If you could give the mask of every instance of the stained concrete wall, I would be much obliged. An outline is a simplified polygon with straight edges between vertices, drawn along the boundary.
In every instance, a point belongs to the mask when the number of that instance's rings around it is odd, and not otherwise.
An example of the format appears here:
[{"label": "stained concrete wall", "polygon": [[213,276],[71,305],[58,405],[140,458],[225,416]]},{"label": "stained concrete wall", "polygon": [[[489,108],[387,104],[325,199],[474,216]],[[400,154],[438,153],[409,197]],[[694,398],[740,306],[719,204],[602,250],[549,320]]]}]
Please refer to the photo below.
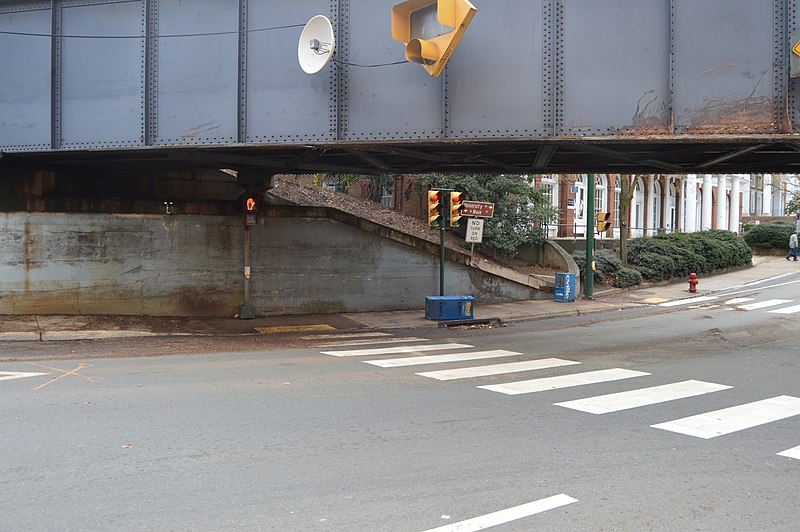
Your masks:
[{"label": "stained concrete wall", "polygon": [[[186,316],[233,316],[243,301],[243,232],[239,216],[60,214],[0,213],[0,314],[100,314]],[[262,217],[250,233],[251,278],[249,294],[258,315],[424,308],[424,295],[438,295],[439,272],[437,255],[431,252],[431,244],[403,235],[381,235],[382,228],[360,229],[358,220],[340,216],[346,223],[330,218],[328,209],[281,209]],[[475,296],[477,304],[544,297],[543,293],[528,285],[504,279],[463,263],[463,255],[447,252],[454,259],[446,263],[446,294]]]}]

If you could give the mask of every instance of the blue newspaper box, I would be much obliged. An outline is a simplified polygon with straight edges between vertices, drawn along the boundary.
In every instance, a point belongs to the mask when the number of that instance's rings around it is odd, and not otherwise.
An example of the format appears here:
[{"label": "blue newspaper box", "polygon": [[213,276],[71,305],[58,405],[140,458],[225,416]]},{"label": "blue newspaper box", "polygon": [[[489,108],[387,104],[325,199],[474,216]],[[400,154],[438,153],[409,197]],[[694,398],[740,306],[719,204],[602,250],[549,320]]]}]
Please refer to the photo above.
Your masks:
[{"label": "blue newspaper box", "polygon": [[425,318],[431,320],[473,319],[473,308],[474,298],[471,296],[426,296],[425,301]]},{"label": "blue newspaper box", "polygon": [[575,300],[576,274],[564,273],[556,273],[555,277],[554,300],[557,302],[572,302]]}]

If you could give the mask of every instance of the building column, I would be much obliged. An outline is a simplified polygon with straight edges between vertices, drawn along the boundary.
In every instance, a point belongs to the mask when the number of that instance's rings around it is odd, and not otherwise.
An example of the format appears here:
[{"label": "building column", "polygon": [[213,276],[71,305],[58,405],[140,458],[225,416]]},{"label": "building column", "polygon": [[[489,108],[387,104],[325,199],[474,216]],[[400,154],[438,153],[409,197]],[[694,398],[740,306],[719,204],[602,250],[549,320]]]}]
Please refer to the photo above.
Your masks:
[{"label": "building column", "polygon": [[699,229],[702,230],[708,230],[712,228],[712,216],[713,194],[712,176],[706,173],[703,177],[702,193],[703,191],[702,204],[702,217]]},{"label": "building column", "polygon": [[738,175],[743,180],[744,184],[742,192],[742,213],[745,217],[751,215],[751,208],[752,210],[750,194],[751,196],[751,180],[750,176]]},{"label": "building column", "polygon": [[697,184],[696,175],[691,174],[686,177],[686,191],[684,204],[685,212],[685,223],[684,232],[693,232],[697,231],[696,209],[697,199]]},{"label": "building column", "polygon": [[718,230],[723,230],[728,229],[727,198],[726,190],[727,188],[727,179],[725,175],[719,175],[717,178],[717,203],[715,228]]},{"label": "building column", "polygon": [[729,230],[739,233],[740,224],[740,175],[731,175],[731,198],[729,220]]},{"label": "building column", "polygon": [[765,174],[764,177],[763,193],[762,206],[762,211],[759,215],[768,216],[772,216],[772,200],[773,193],[772,178],[772,174]]},{"label": "building column", "polygon": [[645,236],[651,236],[656,234],[656,226],[652,211],[651,210],[654,200],[653,195],[653,188],[655,180],[655,174],[649,174],[646,187],[647,187],[645,198],[644,213],[646,222],[645,223]]}]

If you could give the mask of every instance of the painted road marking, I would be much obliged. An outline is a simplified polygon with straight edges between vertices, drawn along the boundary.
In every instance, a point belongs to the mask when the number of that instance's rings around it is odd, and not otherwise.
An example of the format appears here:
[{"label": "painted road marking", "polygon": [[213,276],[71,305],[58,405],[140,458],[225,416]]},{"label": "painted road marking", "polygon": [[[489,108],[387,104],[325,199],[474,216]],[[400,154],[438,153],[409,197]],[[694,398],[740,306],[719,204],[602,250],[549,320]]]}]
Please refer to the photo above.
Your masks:
[{"label": "painted road marking", "polygon": [[649,375],[648,373],[617,368],[601,370],[561,376],[535,379],[493,385],[477,386],[480,388],[509,395],[523,394],[591,384],[613,381]]},{"label": "painted road marking", "polygon": [[356,350],[326,351],[320,352],[323,354],[340,357],[364,356],[390,354],[397,353],[414,353],[427,351],[431,351],[455,349],[472,348],[472,345],[452,343],[450,344],[439,344],[408,346],[401,346],[385,348],[364,349]]},{"label": "painted road marking", "polygon": [[643,303],[653,304],[662,303],[668,301],[668,299],[667,298],[657,297],[650,297],[652,298],[647,298],[642,300]]},{"label": "painted road marking", "polygon": [[777,453],[778,455],[796,459],[800,459],[800,446],[798,446],[793,448]]},{"label": "painted road marking", "polygon": [[443,381],[505,374],[579,364],[580,362],[566,360],[555,358],[548,358],[546,359],[534,360],[501,364],[445,370],[416,373],[418,375]]},{"label": "painted road marking", "polygon": [[432,364],[441,363],[466,361],[523,355],[522,353],[503,350],[492,350],[488,351],[471,352],[454,354],[421,356],[392,359],[365,361],[365,363],[385,368]]},{"label": "painted road marking", "polygon": [[391,338],[369,339],[342,341],[326,344],[320,344],[315,347],[343,347],[347,346],[370,345],[396,343],[406,343],[426,341],[431,341],[427,338],[409,337],[405,338]]},{"label": "painted road marking", "polygon": [[392,334],[383,332],[368,332],[366,333],[358,333],[336,334],[321,334],[299,337],[304,340],[331,339],[348,339],[357,338],[380,337],[394,336]]},{"label": "painted road marking", "polygon": [[773,398],[684,418],[660,424],[652,425],[652,427],[705,439],[709,439],[794,416],[800,415],[800,398],[788,396],[779,396]]},{"label": "painted road marking", "polygon": [[317,324],[313,325],[285,326],[256,327],[255,330],[260,333],[265,334],[275,334],[297,332],[326,331],[335,330],[335,327],[325,324]]},{"label": "painted road marking", "polygon": [[18,379],[39,376],[49,375],[49,373],[29,372],[14,372],[0,371],[0,381]]},{"label": "painted road marking", "polygon": [[482,530],[507,523],[577,502],[579,500],[564,494],[554,496],[470,519],[428,530],[425,532],[470,532]]},{"label": "painted road marking", "polygon": [[792,300],[776,299],[769,300],[743,305],[737,307],[743,310],[755,310],[783,304],[792,302]]},{"label": "painted road marking", "polygon": [[687,305],[696,303],[701,302],[714,300],[719,298],[716,296],[700,296],[696,297],[662,303],[658,306],[667,307],[671,307],[683,305]]},{"label": "painted road marking", "polygon": [[702,395],[732,388],[731,386],[717,384],[693,380],[646,388],[570,401],[555,403],[555,405],[595,414],[603,414],[641,407],[680,399]]},{"label": "painted road marking", "polygon": [[792,306],[774,310],[768,311],[769,313],[784,314],[793,314],[799,312],[800,312],[800,305],[794,305],[796,306]]},{"label": "painted road marking", "polygon": [[739,305],[739,304],[748,302],[754,300],[754,298],[744,297],[740,297],[742,298],[736,298],[729,300],[725,301],[726,304],[731,305]]}]

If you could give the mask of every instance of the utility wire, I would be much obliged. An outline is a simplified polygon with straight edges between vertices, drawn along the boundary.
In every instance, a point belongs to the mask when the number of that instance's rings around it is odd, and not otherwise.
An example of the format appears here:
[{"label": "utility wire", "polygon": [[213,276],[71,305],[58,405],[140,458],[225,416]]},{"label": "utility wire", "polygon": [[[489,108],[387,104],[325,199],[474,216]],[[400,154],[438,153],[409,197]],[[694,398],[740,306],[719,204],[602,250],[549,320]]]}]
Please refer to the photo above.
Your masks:
[{"label": "utility wire", "polygon": [[333,58],[333,61],[339,65],[345,65],[358,67],[365,68],[371,68],[404,64],[410,62],[407,60],[399,61],[387,63],[366,65],[342,61],[337,59]]}]

